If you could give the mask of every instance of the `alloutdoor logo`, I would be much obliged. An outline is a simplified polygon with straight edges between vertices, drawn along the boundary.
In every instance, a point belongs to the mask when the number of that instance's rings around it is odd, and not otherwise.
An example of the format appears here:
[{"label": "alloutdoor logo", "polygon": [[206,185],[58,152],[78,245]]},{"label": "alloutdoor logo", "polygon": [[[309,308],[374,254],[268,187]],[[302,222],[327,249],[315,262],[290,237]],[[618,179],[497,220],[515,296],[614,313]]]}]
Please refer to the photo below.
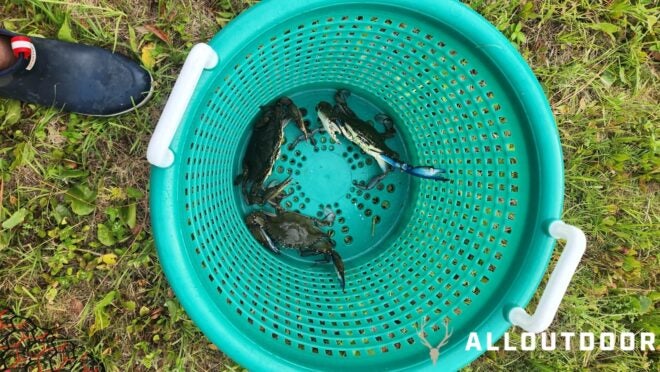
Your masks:
[{"label": "alloutdoor logo", "polygon": [[520,347],[511,344],[509,333],[505,333],[503,339],[503,347],[494,345],[493,335],[488,331],[482,340],[476,332],[471,332],[466,343],[465,350],[490,351],[514,351],[518,350],[531,351],[540,349],[544,351],[551,351],[560,349],[569,350],[591,351],[597,349],[604,351],[611,351],[617,348],[623,351],[632,351],[638,349],[642,351],[655,351],[655,334],[651,332],[643,332],[638,334],[627,332],[617,334],[610,332],[604,332],[598,335],[590,332],[565,332],[557,333],[553,332],[537,334],[522,332],[520,338]]},{"label": "alloutdoor logo", "polygon": [[445,327],[445,334],[444,338],[440,341],[438,345],[434,347],[430,344],[426,338],[426,333],[424,330],[427,324],[427,320],[424,316],[419,324],[419,331],[416,333],[422,342],[429,350],[429,354],[432,362],[435,366],[439,358],[440,354],[440,349],[448,343],[451,336],[453,332],[449,330],[448,325],[449,323],[447,318],[444,323]]},{"label": "alloutdoor logo", "polygon": [[[491,332],[487,332],[484,339],[480,338],[479,334],[475,332],[470,332],[464,351],[502,351],[533,351],[539,349],[545,351],[568,350],[592,351],[596,349],[603,351],[611,351],[617,348],[623,351],[655,351],[655,334],[651,332],[642,332],[638,334],[629,332],[625,332],[618,334],[611,332],[604,332],[597,335],[591,332],[564,332],[558,333],[550,332],[538,334],[523,332],[520,336],[520,345],[511,344],[509,332],[504,333],[502,347],[494,345],[494,338]],[[447,344],[453,332],[449,330],[448,320],[444,322],[445,336],[435,347],[428,342],[424,328],[427,326],[427,320],[425,316],[419,323],[417,335],[423,344],[428,348],[431,361],[436,364],[440,356],[440,349]]]}]

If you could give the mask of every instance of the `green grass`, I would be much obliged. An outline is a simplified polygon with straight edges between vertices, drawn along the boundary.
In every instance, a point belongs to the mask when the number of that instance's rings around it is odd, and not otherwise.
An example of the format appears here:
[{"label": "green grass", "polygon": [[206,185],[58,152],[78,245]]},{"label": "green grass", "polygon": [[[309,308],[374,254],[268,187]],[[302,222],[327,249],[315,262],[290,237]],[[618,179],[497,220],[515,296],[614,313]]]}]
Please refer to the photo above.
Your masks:
[{"label": "green grass", "polygon": [[[110,119],[92,119],[0,98],[0,303],[23,315],[37,317],[42,324],[55,328],[84,345],[111,370],[143,369],[218,370],[241,369],[208,342],[181,309],[161,272],[150,232],[147,200],[149,167],[145,159],[146,145],[186,53],[195,42],[205,41],[251,2],[245,1],[104,0],[74,1],[0,0],[3,27],[19,32],[71,40],[114,49],[142,61],[153,71],[157,91],[152,101],[136,113]],[[474,1],[469,3],[515,43],[542,83],[557,118],[564,151],[566,175],[565,220],[585,229],[589,247],[550,331],[653,331],[660,334],[659,298],[660,182],[659,70],[658,11],[651,1],[539,1]],[[658,353],[608,351],[561,351],[553,352],[488,352],[465,370],[658,370]]]}]

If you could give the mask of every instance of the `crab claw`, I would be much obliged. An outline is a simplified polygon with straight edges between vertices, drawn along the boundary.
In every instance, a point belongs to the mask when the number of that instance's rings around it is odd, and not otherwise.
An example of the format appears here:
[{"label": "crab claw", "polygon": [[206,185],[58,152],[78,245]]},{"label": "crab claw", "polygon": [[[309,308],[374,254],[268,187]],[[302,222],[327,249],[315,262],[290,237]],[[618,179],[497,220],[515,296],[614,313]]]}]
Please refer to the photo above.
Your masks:
[{"label": "crab claw", "polygon": [[302,132],[306,140],[310,137],[309,136],[305,126],[302,112],[289,97],[282,97],[278,100],[278,104],[279,104],[285,107],[286,116],[291,119]]},{"label": "crab claw", "polygon": [[347,100],[351,93],[348,89],[341,89],[336,92],[334,97],[337,104],[337,109],[342,113],[350,117],[356,117],[356,114],[348,107]]},{"label": "crab claw", "polygon": [[246,222],[248,229],[254,237],[260,244],[266,248],[270,249],[273,253],[279,254],[280,252],[279,248],[275,244],[263,228],[264,220],[263,218],[264,216],[262,212],[254,212],[246,217]]},{"label": "crab claw", "polygon": [[290,195],[284,192],[287,186],[292,182],[292,178],[288,176],[288,178],[279,184],[275,184],[275,181],[271,182],[264,191],[263,199],[261,204],[269,203],[273,203],[277,204],[285,197]]},{"label": "crab claw", "polygon": [[343,260],[337,252],[333,250],[329,254],[332,261],[334,265],[336,273],[338,277],[342,291],[345,292],[345,273]]},{"label": "crab claw", "polygon": [[446,173],[446,170],[441,168],[435,168],[427,166],[413,166],[396,159],[394,159],[384,154],[380,154],[381,159],[392,166],[400,169],[404,172],[412,175],[418,177],[428,179],[443,181],[449,181],[449,179],[441,175],[442,173]]},{"label": "crab claw", "polygon": [[316,107],[317,114],[320,121],[325,131],[329,134],[331,138],[334,143],[339,143],[337,138],[336,133],[341,133],[339,126],[333,118],[332,111],[333,113],[333,108],[329,102],[321,101]]},{"label": "crab claw", "polygon": [[385,128],[385,132],[382,134],[389,137],[395,135],[396,131],[394,127],[394,123],[391,117],[383,113],[378,113],[380,114],[376,114],[374,118],[377,122],[382,124]]}]

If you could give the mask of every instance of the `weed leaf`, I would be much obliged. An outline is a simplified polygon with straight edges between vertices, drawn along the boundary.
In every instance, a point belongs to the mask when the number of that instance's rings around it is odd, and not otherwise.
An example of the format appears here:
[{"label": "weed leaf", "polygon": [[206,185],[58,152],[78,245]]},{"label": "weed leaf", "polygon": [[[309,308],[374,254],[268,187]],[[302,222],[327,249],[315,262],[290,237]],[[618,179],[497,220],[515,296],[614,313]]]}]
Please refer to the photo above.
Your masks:
[{"label": "weed leaf", "polygon": [[620,27],[611,23],[603,22],[599,23],[597,23],[588,25],[589,28],[607,33],[613,40],[614,38],[614,33],[619,31]]},{"label": "weed leaf", "polygon": [[136,205],[137,204],[133,203],[129,205],[122,207],[119,211],[119,215],[122,222],[131,229],[135,228],[136,224]]},{"label": "weed leaf", "polygon": [[72,187],[65,196],[65,199],[70,203],[72,211],[79,216],[86,216],[93,212],[95,209],[96,192],[92,191],[87,185],[79,184]]},{"label": "weed leaf", "polygon": [[28,215],[29,211],[24,208],[21,208],[13,214],[6,220],[2,223],[2,228],[5,229],[10,229],[17,226],[22,223],[27,215]]},{"label": "weed leaf", "polygon": [[61,40],[74,43],[78,41],[73,37],[69,21],[69,17],[68,13],[65,17],[63,22],[58,32],[57,36],[59,40]]},{"label": "weed leaf", "polygon": [[[100,242],[104,245],[106,246],[110,246],[115,245],[116,241],[110,228],[103,224],[99,224],[97,227],[97,237]],[[104,260],[102,261],[107,264],[109,264]]]},{"label": "weed leaf", "polygon": [[105,308],[110,305],[113,301],[118,291],[111,291],[102,299],[94,306],[94,324],[90,327],[89,331],[89,335],[92,336],[97,332],[106,328],[110,325],[110,317]]}]

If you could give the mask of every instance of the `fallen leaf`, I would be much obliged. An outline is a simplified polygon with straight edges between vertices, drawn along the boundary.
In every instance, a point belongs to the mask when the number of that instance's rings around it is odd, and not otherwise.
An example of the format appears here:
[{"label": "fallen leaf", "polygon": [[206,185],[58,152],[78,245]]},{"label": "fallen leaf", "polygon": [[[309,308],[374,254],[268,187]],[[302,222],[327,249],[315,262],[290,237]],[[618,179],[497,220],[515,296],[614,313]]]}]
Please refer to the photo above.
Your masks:
[{"label": "fallen leaf", "polygon": [[71,298],[69,305],[69,312],[73,314],[77,317],[79,317],[84,308],[84,307],[83,303],[79,300],[75,298]]},{"label": "fallen leaf", "polygon": [[155,46],[153,43],[149,43],[142,48],[141,56],[141,60],[145,67],[150,70],[155,66]]},{"label": "fallen leaf", "polygon": [[160,39],[169,45],[171,44],[169,37],[160,29],[154,25],[145,25],[144,28],[152,33]]},{"label": "fallen leaf", "polygon": [[105,264],[111,266],[116,264],[117,262],[117,255],[113,253],[108,253],[110,254],[105,254],[100,257],[100,261]]}]

